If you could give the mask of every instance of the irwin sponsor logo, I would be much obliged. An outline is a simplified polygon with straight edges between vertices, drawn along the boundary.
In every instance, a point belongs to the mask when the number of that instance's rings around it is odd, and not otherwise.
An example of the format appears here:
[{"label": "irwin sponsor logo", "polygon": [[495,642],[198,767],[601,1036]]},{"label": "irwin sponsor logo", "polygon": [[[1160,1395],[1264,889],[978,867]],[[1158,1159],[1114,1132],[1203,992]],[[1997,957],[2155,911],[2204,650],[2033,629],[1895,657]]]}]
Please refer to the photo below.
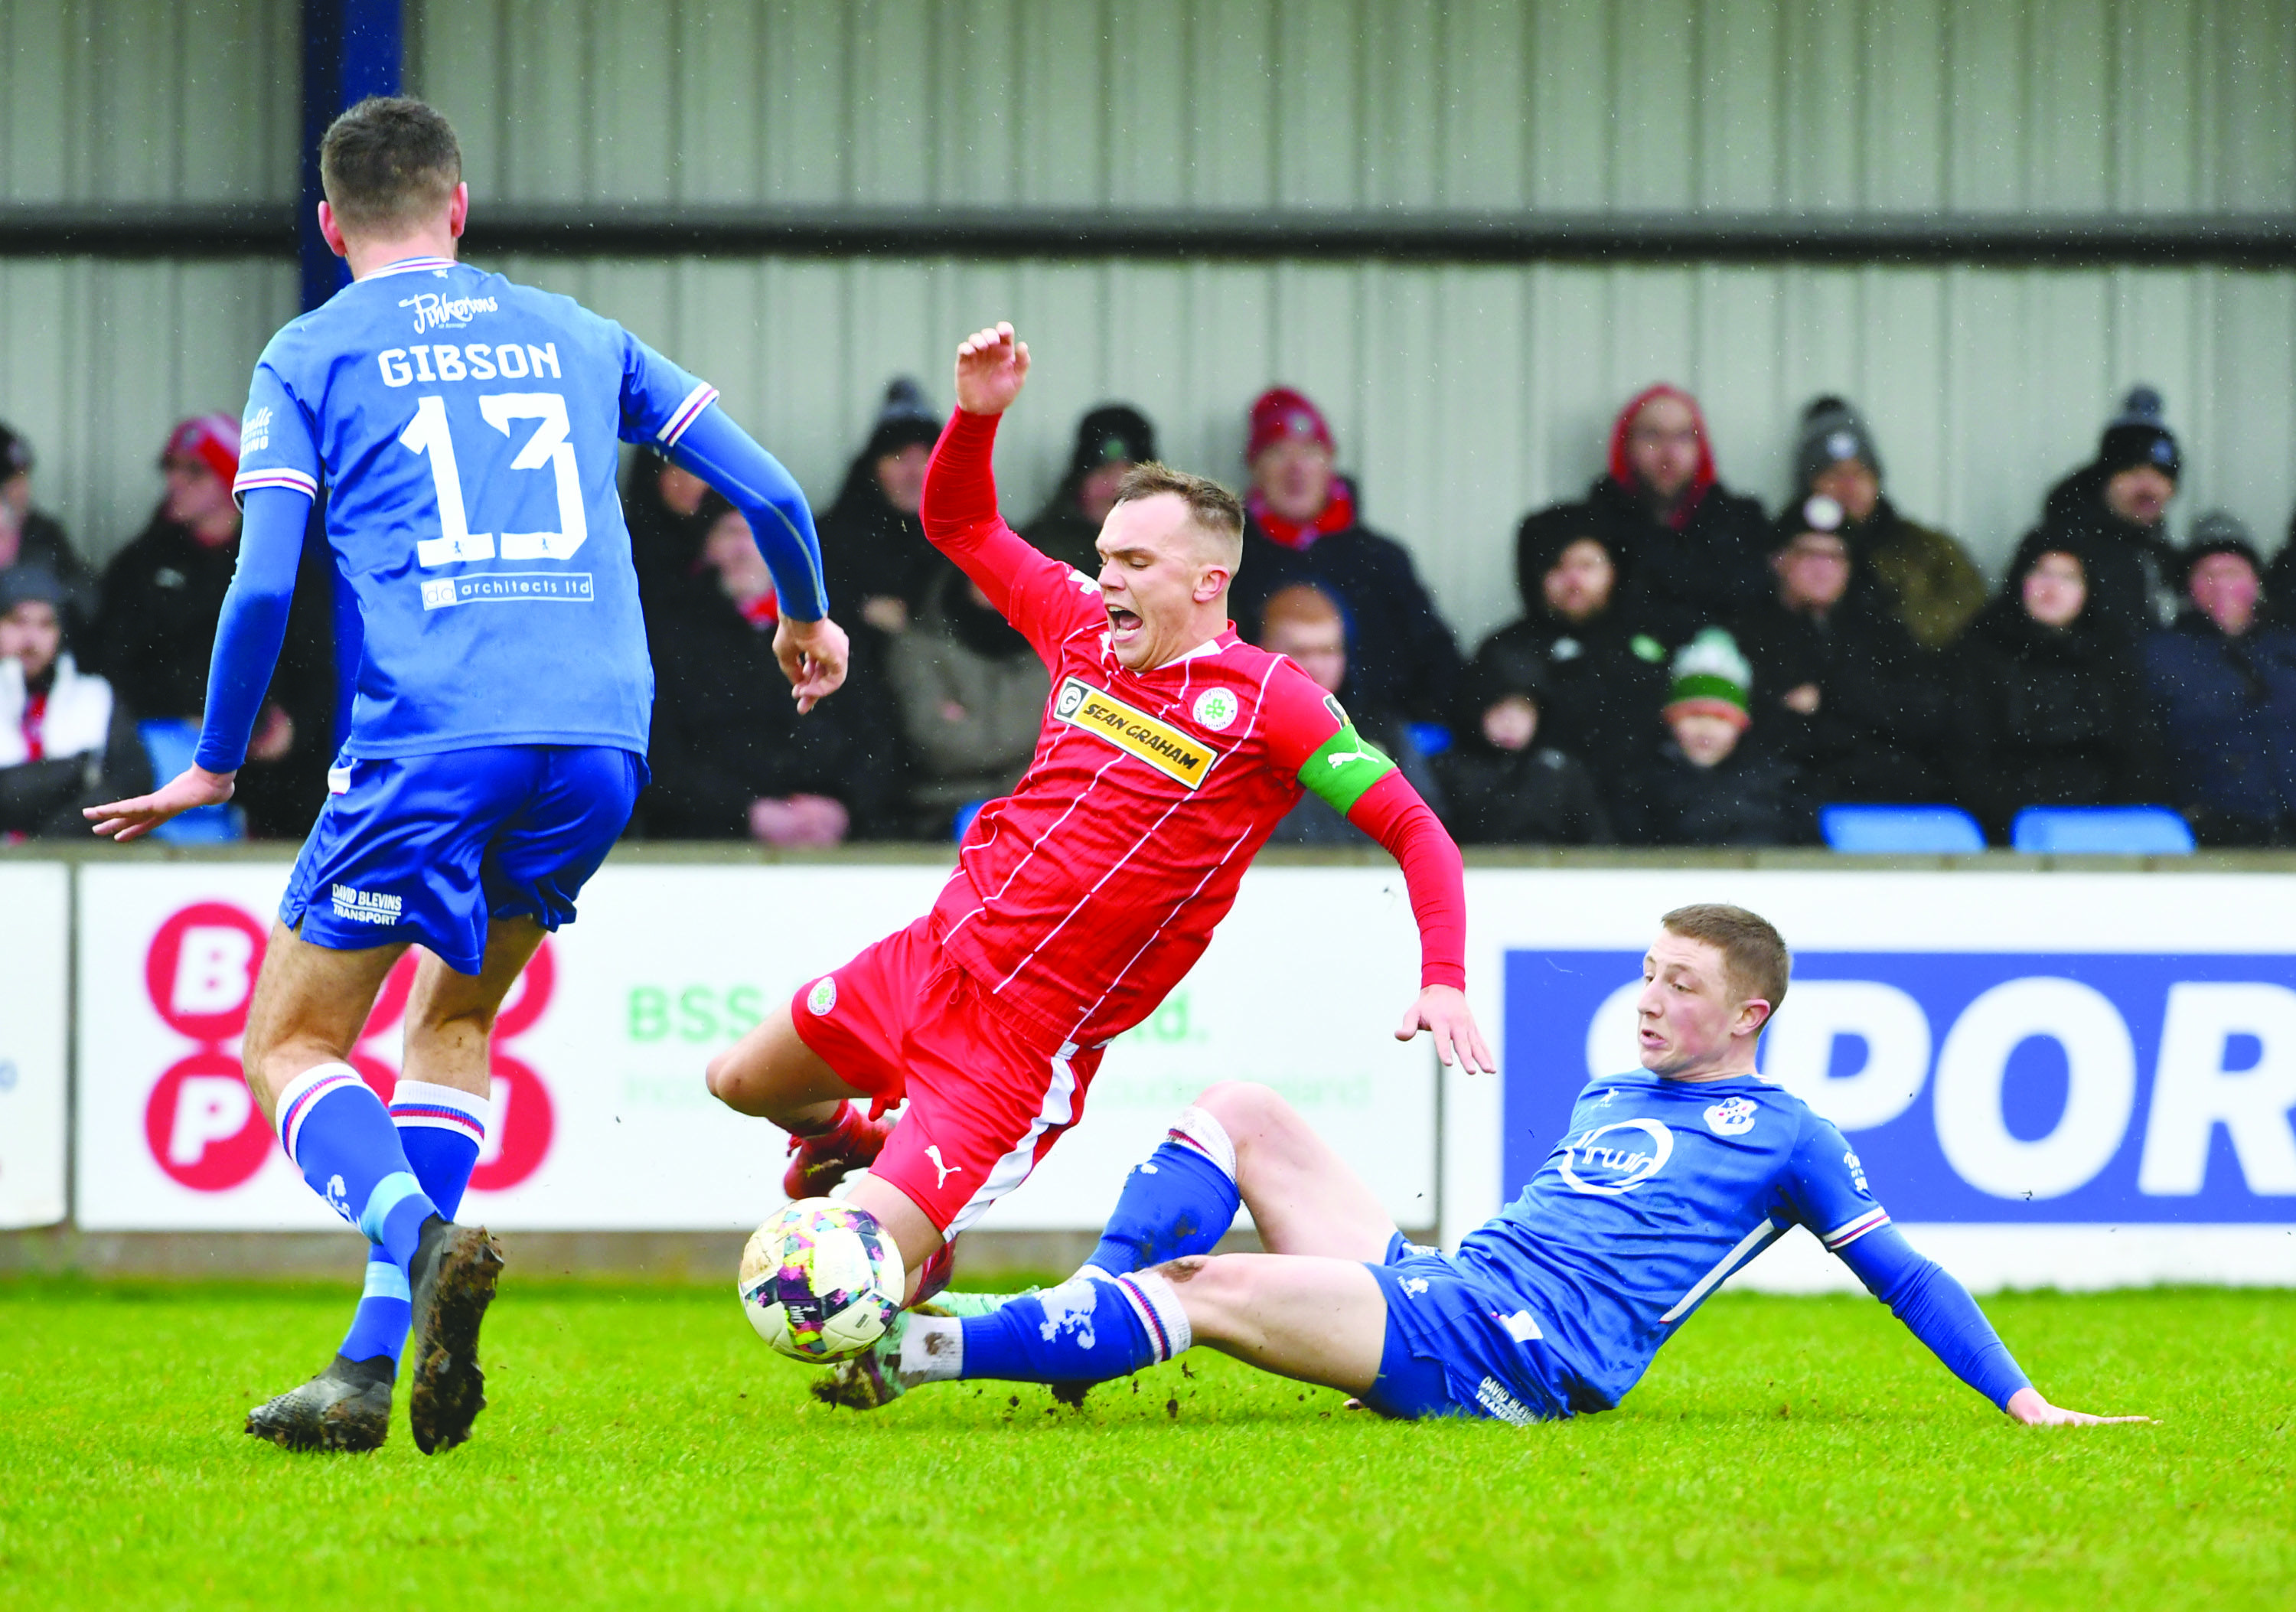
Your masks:
[{"label": "irwin sponsor logo", "polygon": [[1065,679],[1053,708],[1056,718],[1092,733],[1140,760],[1192,791],[1198,787],[1219,753],[1186,735],[1074,677]]}]

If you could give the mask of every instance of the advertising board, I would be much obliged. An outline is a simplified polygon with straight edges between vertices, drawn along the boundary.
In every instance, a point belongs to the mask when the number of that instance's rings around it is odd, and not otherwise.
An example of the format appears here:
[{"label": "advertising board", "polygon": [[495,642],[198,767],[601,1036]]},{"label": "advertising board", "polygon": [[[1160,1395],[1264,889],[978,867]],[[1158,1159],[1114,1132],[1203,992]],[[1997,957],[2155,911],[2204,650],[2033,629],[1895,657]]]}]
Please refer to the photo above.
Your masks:
[{"label": "advertising board", "polygon": [[54,864],[0,864],[0,914],[5,914],[0,970],[0,1230],[48,1225],[65,1219],[67,1186],[69,896],[68,869]]}]

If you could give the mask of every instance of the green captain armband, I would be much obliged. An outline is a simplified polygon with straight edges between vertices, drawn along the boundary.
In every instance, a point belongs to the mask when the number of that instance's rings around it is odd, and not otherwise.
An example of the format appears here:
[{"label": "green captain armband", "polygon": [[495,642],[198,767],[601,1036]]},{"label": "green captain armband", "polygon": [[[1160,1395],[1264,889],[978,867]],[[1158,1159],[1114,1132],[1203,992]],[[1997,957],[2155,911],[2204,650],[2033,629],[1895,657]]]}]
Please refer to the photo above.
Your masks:
[{"label": "green captain armband", "polygon": [[1368,790],[1397,768],[1389,757],[1362,740],[1355,726],[1335,699],[1327,695],[1324,703],[1341,721],[1341,728],[1308,756],[1299,775],[1301,784],[1344,817]]}]

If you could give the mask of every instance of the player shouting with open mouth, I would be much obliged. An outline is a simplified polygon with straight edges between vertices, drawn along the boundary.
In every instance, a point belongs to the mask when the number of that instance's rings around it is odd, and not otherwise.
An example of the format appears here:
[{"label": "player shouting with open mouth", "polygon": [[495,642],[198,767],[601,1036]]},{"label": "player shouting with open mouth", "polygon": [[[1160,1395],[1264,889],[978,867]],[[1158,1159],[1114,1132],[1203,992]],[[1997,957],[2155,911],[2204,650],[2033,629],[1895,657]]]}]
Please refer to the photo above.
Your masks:
[{"label": "player shouting with open mouth", "polygon": [[[1385,847],[1402,866],[1423,940],[1422,987],[1397,1036],[1431,1031],[1440,1057],[1475,1072],[1496,1066],[1463,995],[1464,898],[1457,848],[1390,761],[1362,742],[1342,708],[1292,662],[1240,641],[1228,619],[1227,593],[1241,555],[1242,506],[1223,486],[1152,463],[1129,471],[1101,533],[1096,581],[1029,547],[999,517],[990,465],[997,418],[1019,396],[1029,367],[1029,350],[1002,324],[963,341],[956,356],[957,410],[935,448],[920,511],[928,537],[982,588],[1051,669],[1053,690],[1031,764],[1013,794],[983,808],[964,839],[957,868],[930,913],[809,985],[708,1067],[710,1090],[735,1110],[768,1118],[793,1133],[790,1196],[812,1197],[866,1165],[849,1201],[875,1216],[899,1247],[913,1303],[946,1281],[947,1243],[1026,1177],[1062,1132],[1076,1123],[1105,1043],[1149,1016],[1201,955],[1255,852],[1305,790],[1313,790]],[[897,1123],[879,1117],[906,1098]]]}]

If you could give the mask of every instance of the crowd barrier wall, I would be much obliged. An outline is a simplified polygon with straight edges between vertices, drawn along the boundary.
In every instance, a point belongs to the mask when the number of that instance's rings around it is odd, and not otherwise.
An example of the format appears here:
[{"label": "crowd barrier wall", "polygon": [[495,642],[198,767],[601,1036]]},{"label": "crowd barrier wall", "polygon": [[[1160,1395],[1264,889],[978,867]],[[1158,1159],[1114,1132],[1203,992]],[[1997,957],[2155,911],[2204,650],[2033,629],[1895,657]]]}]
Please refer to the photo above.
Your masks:
[{"label": "crowd barrier wall", "polygon": [[[1618,866],[1470,868],[1471,994],[1504,1065],[1497,1078],[1439,1073],[1427,1044],[1391,1037],[1416,982],[1416,937],[1400,876],[1382,861],[1258,866],[1204,958],[1160,1012],[1111,1048],[1078,1129],[982,1230],[1089,1230],[1177,1109],[1215,1080],[1261,1080],[1284,1093],[1371,1184],[1400,1226],[1455,1239],[1496,1210],[1554,1147],[1581,1084],[1635,1066],[1632,1006],[1642,950],[1662,911],[1690,901],[1737,901],[1773,917],[1797,949],[1796,981],[1762,1054],[1762,1071],[1835,1120],[1900,1225],[1973,1287],[2296,1280],[2296,874],[2266,863],[2237,871],[2046,871],[1984,858],[1963,867],[1881,870],[1624,858]],[[947,874],[947,859],[768,863],[622,853],[584,893],[581,922],[554,935],[501,1016],[493,1072],[498,1123],[472,1184],[472,1213],[504,1230],[708,1231],[746,1229],[779,1198],[783,1137],[714,1103],[701,1082],[707,1058],[829,967],[923,911]],[[261,852],[215,859],[100,858],[0,862],[0,1226],[54,1223],[69,1212],[85,1231],[321,1230],[338,1226],[283,1157],[238,1078],[237,1040],[288,862]],[[1636,1132],[1569,1139],[1591,1189],[1628,1193],[1662,1173],[1672,1139]],[[1737,1285],[1796,1291],[1850,1286],[1847,1273],[1799,1231],[1748,1266]],[[379,1089],[393,1080],[409,965],[387,984],[356,1061]]]}]

